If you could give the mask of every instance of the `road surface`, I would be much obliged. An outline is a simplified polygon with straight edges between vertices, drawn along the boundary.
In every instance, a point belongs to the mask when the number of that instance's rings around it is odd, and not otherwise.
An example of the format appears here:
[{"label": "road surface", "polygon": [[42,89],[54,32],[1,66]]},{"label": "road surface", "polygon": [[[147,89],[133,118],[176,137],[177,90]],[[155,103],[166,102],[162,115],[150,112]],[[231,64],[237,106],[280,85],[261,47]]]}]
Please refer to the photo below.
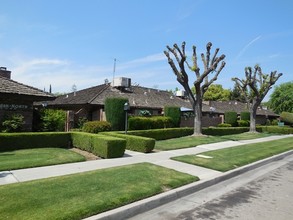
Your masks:
[{"label": "road surface", "polygon": [[234,219],[245,220],[286,220],[293,219],[293,156],[289,156],[283,160],[274,162],[270,164],[249,172],[240,176],[208,188],[183,198],[149,211],[133,217],[132,220],[144,220],[148,219],[157,220],[190,220],[194,219],[199,220],[207,219],[214,220]]}]

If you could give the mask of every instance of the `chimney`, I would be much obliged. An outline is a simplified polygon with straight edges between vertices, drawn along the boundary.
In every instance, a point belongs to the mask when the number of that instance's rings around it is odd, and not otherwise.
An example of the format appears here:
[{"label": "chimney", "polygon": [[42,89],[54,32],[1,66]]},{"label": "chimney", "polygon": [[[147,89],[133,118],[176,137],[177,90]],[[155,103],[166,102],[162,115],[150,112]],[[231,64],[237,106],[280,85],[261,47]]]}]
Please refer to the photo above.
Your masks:
[{"label": "chimney", "polygon": [[6,67],[0,67],[0,76],[10,79],[11,79],[11,71],[8,71]]}]

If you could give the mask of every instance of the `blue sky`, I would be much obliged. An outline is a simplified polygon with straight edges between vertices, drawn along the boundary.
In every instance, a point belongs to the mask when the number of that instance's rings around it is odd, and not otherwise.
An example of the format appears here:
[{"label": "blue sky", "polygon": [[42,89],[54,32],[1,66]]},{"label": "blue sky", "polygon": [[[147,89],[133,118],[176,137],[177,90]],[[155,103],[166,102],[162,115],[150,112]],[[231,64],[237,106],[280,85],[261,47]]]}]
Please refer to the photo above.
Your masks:
[{"label": "blue sky", "polygon": [[[233,88],[232,77],[244,78],[244,67],[259,64],[266,74],[274,70],[284,73],[277,84],[293,80],[293,1],[289,0],[224,0],[220,1],[204,0],[73,0],[0,0],[0,66],[4,66],[12,71],[12,79],[42,89],[51,85],[54,92],[71,92],[72,85],[76,85],[78,90],[101,84],[107,79],[112,80],[114,58],[117,59],[115,75],[129,77],[134,82],[142,86],[163,89],[173,89],[180,86],[171,70],[163,53],[167,45],[180,44],[186,40],[186,50],[191,51],[192,45],[196,45],[199,53],[204,52],[205,46],[209,41],[213,43],[213,50],[218,47],[226,56],[226,66],[215,83],[222,84],[224,88]],[[193,73],[189,73],[191,81],[195,80]]]}]

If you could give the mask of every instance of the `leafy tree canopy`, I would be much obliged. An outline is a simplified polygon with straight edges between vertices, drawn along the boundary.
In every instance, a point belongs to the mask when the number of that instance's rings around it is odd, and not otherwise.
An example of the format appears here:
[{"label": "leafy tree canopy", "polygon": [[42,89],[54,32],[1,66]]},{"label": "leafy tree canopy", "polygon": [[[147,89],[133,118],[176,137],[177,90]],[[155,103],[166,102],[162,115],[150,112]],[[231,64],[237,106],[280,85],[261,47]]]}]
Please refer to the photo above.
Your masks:
[{"label": "leafy tree canopy", "polygon": [[231,92],[230,100],[233,100],[242,102],[246,102],[246,99],[241,90],[240,91],[238,87],[235,83],[234,86],[234,87],[232,91]]},{"label": "leafy tree canopy", "polygon": [[283,112],[288,112],[293,113],[293,81],[289,82],[281,84],[280,85],[275,87],[273,92],[270,97],[269,103],[269,107],[279,114]]},{"label": "leafy tree canopy", "polygon": [[220,101],[227,101],[229,100],[231,95],[231,91],[229,89],[225,89],[219,84],[214,84],[210,85],[204,95],[204,100],[209,101],[207,100],[215,101],[219,100]]}]

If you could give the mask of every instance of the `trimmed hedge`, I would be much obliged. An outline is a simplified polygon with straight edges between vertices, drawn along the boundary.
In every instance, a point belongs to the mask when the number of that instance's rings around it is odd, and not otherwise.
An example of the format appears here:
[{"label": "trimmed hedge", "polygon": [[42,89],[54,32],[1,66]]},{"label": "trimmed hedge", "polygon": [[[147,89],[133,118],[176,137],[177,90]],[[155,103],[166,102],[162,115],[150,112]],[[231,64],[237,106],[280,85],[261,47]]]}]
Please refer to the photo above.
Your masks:
[{"label": "trimmed hedge", "polygon": [[70,138],[70,133],[60,132],[40,132],[36,133],[0,133],[0,151],[10,151],[19,149],[42,148],[66,148],[70,147],[71,137]]},{"label": "trimmed hedge", "polygon": [[106,117],[107,121],[111,124],[113,130],[118,130],[116,131],[123,130],[125,126],[125,119],[124,104],[129,101],[128,100],[127,98],[107,98],[105,101],[105,109]]},{"label": "trimmed hedge", "polygon": [[9,151],[21,149],[44,148],[68,148],[72,146],[91,152],[96,155],[105,158],[114,158],[123,156],[125,151],[126,146],[126,142],[124,139],[106,136],[102,135],[98,135],[80,132],[64,133],[66,132],[41,132],[39,133],[0,133],[0,151]]},{"label": "trimmed hedge", "polygon": [[237,122],[239,127],[249,127],[250,126],[250,122],[247,120],[238,120]]},{"label": "trimmed hedge", "polygon": [[230,124],[224,123],[220,123],[222,124],[218,124],[217,127],[232,127],[232,125]]},{"label": "trimmed hedge", "polygon": [[90,122],[85,122],[82,128],[83,133],[84,132],[93,133],[97,133],[105,131],[110,131],[111,129],[111,124],[109,122],[105,121],[88,121]]},{"label": "trimmed hedge", "polygon": [[207,135],[218,136],[233,134],[238,134],[246,132],[250,131],[249,130],[249,128],[245,127],[211,127],[207,128],[203,128],[203,134]]},{"label": "trimmed hedge", "polygon": [[241,112],[240,114],[240,118],[241,120],[245,120],[250,121],[250,112]]},{"label": "trimmed hedge", "polygon": [[156,140],[164,140],[168,139],[181,137],[191,135],[193,134],[194,130],[193,128],[168,128],[164,129],[156,129],[146,130],[132,131],[128,131],[128,134],[145,137],[152,138]]},{"label": "trimmed hedge", "polygon": [[126,141],[123,139],[109,136],[92,134],[80,132],[73,132],[71,135],[72,140],[72,144],[73,146],[92,153],[103,158],[113,158],[122,157],[124,154],[126,146]]},{"label": "trimmed hedge", "polygon": [[271,126],[256,126],[258,127],[256,128],[261,130],[261,132],[265,132],[279,134],[293,134],[293,128],[291,127],[283,126],[285,127]]},{"label": "trimmed hedge", "polygon": [[230,111],[232,112],[225,112],[224,115],[224,119],[226,124],[231,124],[233,126],[237,126],[237,112],[236,112]]},{"label": "trimmed hedge", "polygon": [[126,140],[126,149],[130,150],[135,151],[146,153],[152,152],[153,148],[154,150],[155,143],[155,139],[151,138],[144,137],[126,134],[124,134],[116,132],[105,132],[104,135],[107,135],[115,137],[122,138]]},{"label": "trimmed hedge", "polygon": [[173,122],[172,118],[163,116],[155,116],[151,117],[132,117],[128,119],[129,130],[141,130],[154,129],[165,128],[169,128],[173,126]]},{"label": "trimmed hedge", "polygon": [[164,115],[165,117],[169,117],[172,118],[174,126],[174,127],[178,127],[180,126],[181,114],[180,108],[175,106],[165,106],[164,109]]}]

